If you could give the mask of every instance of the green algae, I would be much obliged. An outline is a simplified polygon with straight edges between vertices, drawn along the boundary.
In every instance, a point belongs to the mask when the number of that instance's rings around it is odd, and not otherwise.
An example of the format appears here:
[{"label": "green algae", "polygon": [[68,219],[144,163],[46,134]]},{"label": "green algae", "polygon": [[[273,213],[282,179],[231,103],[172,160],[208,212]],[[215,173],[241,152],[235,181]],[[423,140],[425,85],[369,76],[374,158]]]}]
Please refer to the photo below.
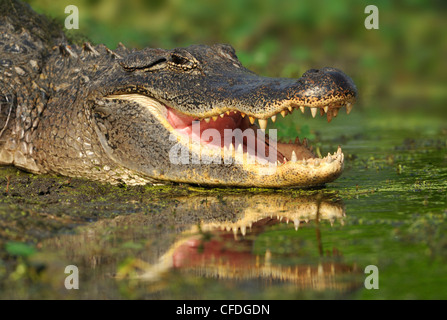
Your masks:
[{"label": "green algae", "polygon": [[[293,189],[272,190],[268,189],[208,188],[185,185],[145,186],[115,186],[79,179],[51,176],[37,176],[7,167],[0,169],[0,246],[0,284],[2,297],[29,298],[40,296],[50,298],[147,298],[232,298],[291,299],[295,298],[404,299],[446,298],[447,250],[446,198],[447,190],[447,132],[441,122],[433,121],[431,128],[426,130],[427,118],[418,126],[414,116],[405,130],[398,130],[391,114],[390,125],[378,126],[374,114],[354,113],[352,119],[342,117],[328,126],[314,126],[316,138],[324,151],[341,143],[347,159],[344,175],[324,188],[307,190]],[[213,241],[224,241],[223,251],[266,262],[266,257],[279,270],[301,266],[313,269],[323,263],[339,266],[346,272],[338,275],[336,284],[346,289],[300,289],[291,281],[269,282],[254,279],[238,280],[233,278],[219,279],[177,269],[167,269],[155,280],[147,282],[134,279],[148,265],[154,265],[162,254],[170,252],[181,240],[195,235],[202,239],[202,251]],[[230,241],[225,234],[200,228],[205,221],[238,221],[244,202],[248,208],[263,199],[266,210],[273,210],[269,205],[279,199],[283,203],[309,198],[334,204],[343,203],[345,217],[320,221],[309,219],[302,221],[297,231],[292,221],[268,219],[246,231],[246,235]],[[82,265],[87,272],[81,284],[84,289],[76,293],[60,288],[64,274],[60,271],[68,264]],[[367,290],[363,285],[366,265],[376,265],[379,269],[379,290]],[[278,209],[275,214],[283,216],[295,211],[290,207]],[[32,248],[27,255],[20,255],[20,248]],[[96,286],[107,287],[106,293],[99,293]],[[255,268],[256,262],[250,262],[247,268]],[[193,226],[200,226],[196,231],[188,231]],[[91,241],[82,240],[90,233]],[[349,134],[343,129],[349,126]]]}]

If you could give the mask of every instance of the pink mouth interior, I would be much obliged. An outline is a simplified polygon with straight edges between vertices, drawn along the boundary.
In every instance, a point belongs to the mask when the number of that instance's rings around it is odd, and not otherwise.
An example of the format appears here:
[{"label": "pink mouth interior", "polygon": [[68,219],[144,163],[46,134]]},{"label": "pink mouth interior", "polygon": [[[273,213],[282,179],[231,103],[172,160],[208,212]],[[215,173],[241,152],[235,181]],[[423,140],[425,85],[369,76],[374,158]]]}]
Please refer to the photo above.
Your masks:
[{"label": "pink mouth interior", "polygon": [[[229,147],[229,139],[225,139],[226,129],[230,130],[241,129],[245,137],[233,137],[231,140],[235,151],[241,143],[243,147],[243,152],[273,163],[277,161],[284,162],[284,156],[275,147],[273,154],[269,155],[268,137],[266,136],[267,144],[264,140],[263,136],[257,133],[258,128],[250,123],[248,117],[243,118],[239,112],[231,112],[223,117],[219,117],[215,120],[211,119],[208,124],[205,120],[199,120],[193,117],[182,114],[167,106],[167,119],[171,126],[179,133],[186,135],[195,140],[200,142],[210,148],[218,148]],[[257,152],[259,148],[264,148],[265,152]],[[213,137],[221,137],[215,141]],[[214,130],[217,130],[218,136]],[[199,121],[194,123],[192,121]]]}]

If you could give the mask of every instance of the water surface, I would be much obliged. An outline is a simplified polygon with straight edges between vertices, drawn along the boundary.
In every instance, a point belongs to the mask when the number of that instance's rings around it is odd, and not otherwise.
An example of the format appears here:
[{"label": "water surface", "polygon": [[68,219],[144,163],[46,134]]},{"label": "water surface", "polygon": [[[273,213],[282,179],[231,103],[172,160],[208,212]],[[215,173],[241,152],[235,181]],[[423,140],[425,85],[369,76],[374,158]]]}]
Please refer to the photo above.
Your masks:
[{"label": "water surface", "polygon": [[[378,113],[355,110],[350,116],[341,114],[328,125],[323,119],[309,119],[294,115],[278,122],[278,128],[292,126],[291,121],[298,121],[300,126],[310,126],[316,144],[322,154],[335,151],[338,145],[342,145],[346,161],[345,172],[339,179],[323,188],[310,190],[222,189],[209,189],[185,185],[167,186],[116,187],[78,179],[32,175],[10,168],[1,168],[0,225],[0,298],[111,299],[339,299],[447,299],[447,225],[445,221],[447,214],[447,128],[443,117],[389,111],[386,117]],[[64,285],[66,265],[75,265],[80,270],[79,290],[67,290]],[[365,267],[375,265],[378,271],[378,289],[366,289],[365,284]]]}]

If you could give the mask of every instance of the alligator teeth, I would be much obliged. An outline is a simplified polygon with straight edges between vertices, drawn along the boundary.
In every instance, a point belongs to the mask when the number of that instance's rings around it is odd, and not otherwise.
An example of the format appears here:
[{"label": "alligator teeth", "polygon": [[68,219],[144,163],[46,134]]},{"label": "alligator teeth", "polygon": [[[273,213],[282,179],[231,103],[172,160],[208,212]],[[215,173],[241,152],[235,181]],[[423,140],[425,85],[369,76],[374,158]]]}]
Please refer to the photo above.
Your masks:
[{"label": "alligator teeth", "polygon": [[292,162],[296,162],[297,161],[297,157],[295,151],[292,151],[291,160]]},{"label": "alligator teeth", "polygon": [[335,108],[332,110],[333,116],[334,117],[336,117],[338,115],[339,109]]},{"label": "alligator teeth", "polygon": [[325,106],[323,109],[325,113],[327,113],[329,108],[328,106]]},{"label": "alligator teeth", "polygon": [[337,155],[341,154],[342,152],[341,148],[342,147],[338,146],[337,153]]},{"label": "alligator teeth", "polygon": [[229,115],[230,115],[230,111],[226,111],[226,114]]},{"label": "alligator teeth", "polygon": [[304,106],[300,106],[300,109],[303,114],[305,113],[305,107]]},{"label": "alligator teeth", "polygon": [[290,113],[294,112],[293,111],[293,107],[291,106],[289,106],[287,107]]},{"label": "alligator teeth", "polygon": [[226,115],[224,113],[219,115],[221,116],[220,117],[222,118]]},{"label": "alligator teeth", "polygon": [[241,112],[242,119],[243,118],[245,118],[246,114],[245,114]]},{"label": "alligator teeth", "polygon": [[320,116],[322,116],[326,113],[325,112],[323,108],[319,108],[320,114]]},{"label": "alligator teeth", "polygon": [[206,123],[209,123],[210,122],[210,118],[206,118],[204,119]]},{"label": "alligator teeth", "polygon": [[352,104],[348,102],[346,105],[346,112],[348,115],[351,111],[353,106]]},{"label": "alligator teeth", "polygon": [[271,117],[272,122],[275,122],[276,120],[276,115],[275,115]]},{"label": "alligator teeth", "polygon": [[218,118],[218,116],[214,116],[212,117],[213,121],[216,121]]},{"label": "alligator teeth", "polygon": [[315,118],[317,113],[317,109],[318,108],[314,107],[309,108],[311,109],[312,117]]},{"label": "alligator teeth", "polygon": [[254,124],[255,120],[255,118],[254,117],[250,117],[249,115],[249,120],[251,124]]},{"label": "alligator teeth", "polygon": [[266,119],[258,119],[259,127],[260,125],[261,130],[265,131],[266,127],[267,129],[267,124],[268,120]]},{"label": "alligator teeth", "polygon": [[243,154],[243,145],[244,144],[240,143],[237,148],[236,152],[242,154]]},{"label": "alligator teeth", "polygon": [[302,142],[303,145],[307,147],[308,145],[308,143],[307,138],[304,138]]},{"label": "alligator teeth", "polygon": [[284,118],[288,113],[288,111],[286,110],[282,110],[281,113],[281,114]]}]

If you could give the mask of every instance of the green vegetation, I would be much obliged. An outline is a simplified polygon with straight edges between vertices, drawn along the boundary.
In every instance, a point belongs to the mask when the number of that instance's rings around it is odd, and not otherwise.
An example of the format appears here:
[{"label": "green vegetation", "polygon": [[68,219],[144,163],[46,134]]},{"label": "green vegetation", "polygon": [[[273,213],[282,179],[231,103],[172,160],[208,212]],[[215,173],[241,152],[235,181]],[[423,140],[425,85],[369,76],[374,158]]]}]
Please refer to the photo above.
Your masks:
[{"label": "green vegetation", "polygon": [[[281,299],[314,298],[377,299],[447,299],[447,165],[446,66],[447,46],[445,14],[447,5],[441,1],[373,2],[380,10],[380,30],[365,30],[364,25],[366,1],[207,1],[203,0],[131,1],[80,0],[76,2],[80,12],[80,31],[69,31],[72,38],[87,37],[95,43],[104,43],[113,49],[119,41],[130,47],[160,47],[169,48],[197,43],[230,43],[236,48],[238,56],[247,67],[266,76],[296,77],[311,67],[336,66],[352,76],[359,88],[360,100],[349,117],[342,111],[329,125],[323,118],[294,114],[275,123],[281,138],[288,139],[298,135],[310,139],[322,155],[342,145],[347,161],[343,176],[322,190],[268,190],[210,189],[188,186],[113,186],[77,179],[47,176],[35,176],[9,168],[0,169],[0,298],[150,298]],[[137,274],[145,260],[153,262],[181,237],[181,233],[204,218],[219,219],[219,210],[232,205],[233,196],[250,193],[270,199],[279,192],[291,198],[321,193],[335,201],[341,199],[346,207],[346,216],[342,220],[302,223],[297,232],[292,223],[267,226],[260,234],[249,233],[235,244],[236,249],[263,257],[270,251],[273,263],[286,267],[301,263],[315,266],[321,262],[342,262],[347,265],[356,265],[359,272],[360,285],[350,292],[299,290],[290,283],[259,284],[255,281],[220,281],[215,278],[171,270],[153,282],[113,278],[118,273]],[[84,267],[81,289],[75,294],[60,287],[64,277],[62,269],[70,263]],[[29,0],[32,7],[64,23],[64,8],[73,1]],[[379,266],[380,290],[366,290],[362,285],[364,267],[371,264]],[[204,198],[189,215],[182,215],[179,206]],[[211,209],[202,209],[216,197],[221,200]],[[213,236],[199,229],[199,234],[208,242]]]}]

